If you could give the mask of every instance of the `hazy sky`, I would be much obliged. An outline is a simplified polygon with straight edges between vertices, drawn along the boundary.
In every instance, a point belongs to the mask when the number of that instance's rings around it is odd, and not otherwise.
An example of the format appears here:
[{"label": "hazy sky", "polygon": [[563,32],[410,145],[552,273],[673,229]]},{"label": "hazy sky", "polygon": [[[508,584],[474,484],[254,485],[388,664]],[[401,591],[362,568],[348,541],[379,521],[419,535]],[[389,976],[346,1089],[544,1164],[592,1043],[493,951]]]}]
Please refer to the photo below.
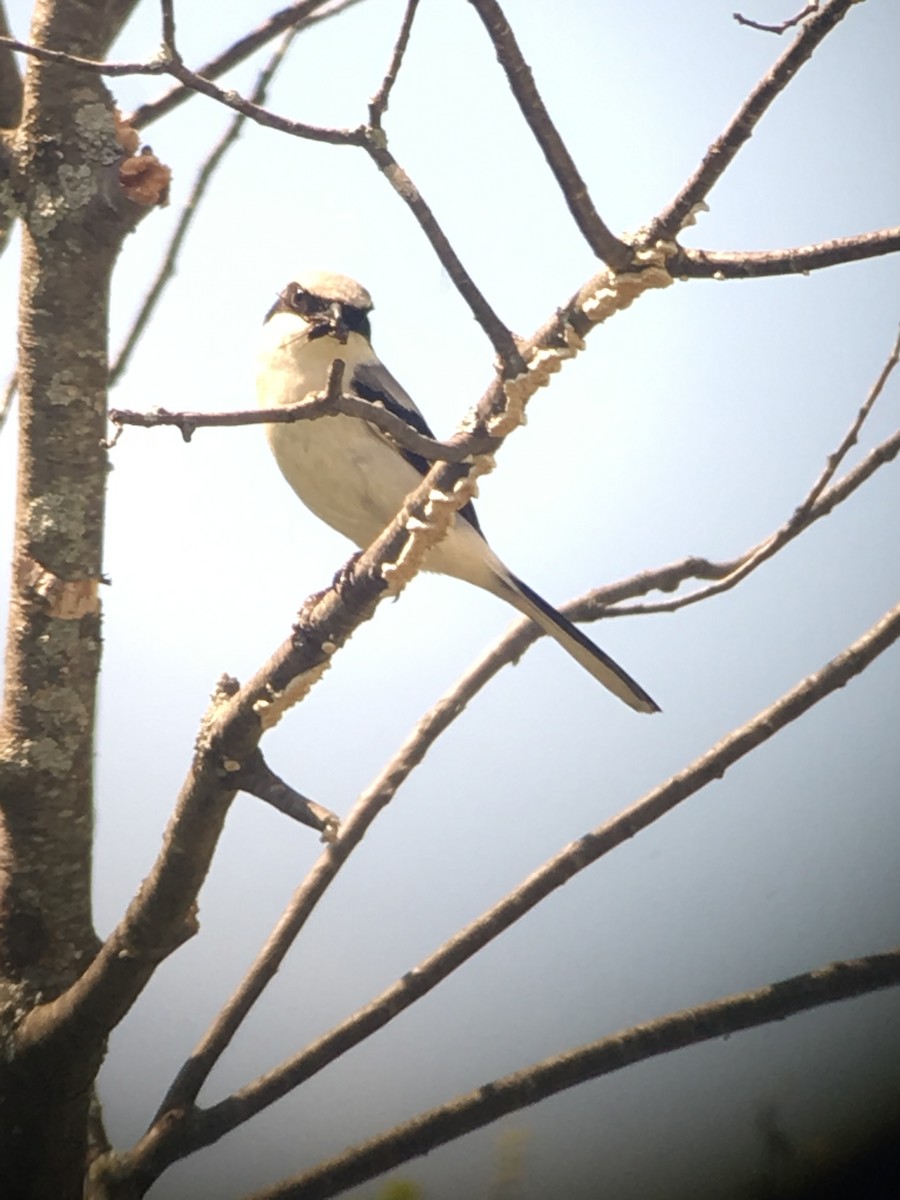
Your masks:
[{"label": "hazy sky", "polygon": [[[578,878],[380,1035],[236,1135],[164,1176],[153,1197],[236,1196],[528,1062],[662,1013],[897,943],[900,659],[897,650],[653,828]],[[563,846],[668,777],[842,650],[898,600],[900,473],[896,463],[734,591],[672,616],[601,622],[590,631],[663,705],[663,716],[642,718],[616,702],[552,644],[542,643],[480,695],[398,795],[339,878],[201,1100],[217,1099],[353,1012]],[[886,359],[900,318],[900,260],[893,257],[786,280],[682,283],[644,299],[591,336],[588,350],[537,397],[482,490],[478,513],[496,551],[551,601],[690,554],[732,558],[788,518],[838,443]],[[199,432],[189,446],[173,430],[128,431],[112,454],[104,600],[106,645],[98,747],[97,921],[105,934],[154,860],[210,690],[223,670],[246,679],[283,639],[304,596],[327,585],[351,547],[301,508],[274,466],[259,428]],[[347,271],[373,292],[375,346],[441,435],[451,432],[491,379],[492,351],[404,206],[364,155],[248,127],[217,178],[160,313],[112,400],[118,407],[227,409],[251,406],[259,325],[276,292],[301,269]],[[821,1162],[857,1136],[868,1115],[900,1103],[897,993],[875,996],[666,1058],[576,1090],[403,1169],[434,1200],[488,1195],[499,1161],[520,1154],[519,1198],[615,1196],[732,1194],[770,1169],[763,1128],[780,1129],[800,1158]],[[786,41],[736,25],[731,5],[509,0],[504,6],[552,114],[612,229],[635,230],[666,205]],[[424,0],[386,122],[393,151],[418,183],[480,287],[515,331],[528,335],[597,270],[515,108],[474,11],[460,0]],[[900,10],[889,0],[857,4],[763,120],[684,243],[718,249],[789,247],[897,224]],[[419,718],[510,622],[499,602],[455,581],[423,577],[359,631],[309,698],[264,743],[271,765],[298,788],[343,814]],[[320,849],[316,836],[248,797],[238,798],[201,900],[201,935],[167,962],[114,1038],[102,1081],[111,1132],[122,1145],[141,1132],[183,1058],[234,985]],[[269,98],[273,110],[313,123],[358,124],[386,66],[403,7],[394,0],[370,0],[299,39]],[[120,344],[178,216],[196,166],[231,116],[199,97],[144,135],[174,173],[171,207],[151,214],[129,240],[115,278],[112,346]],[[218,8],[182,5],[177,21],[186,60],[197,66],[270,12],[245,1]],[[148,59],[160,42],[154,5],[143,3],[114,55]],[[848,462],[853,463],[896,427],[900,385],[894,380]],[[0,437],[0,535],[9,547],[14,434]],[[124,112],[164,87],[147,78],[111,81]],[[16,255],[6,254],[0,285],[4,328],[14,329]],[[758,0],[748,15],[777,21],[792,7]],[[265,52],[227,82],[248,91]],[[15,33],[26,33],[28,4],[11,7]]]}]

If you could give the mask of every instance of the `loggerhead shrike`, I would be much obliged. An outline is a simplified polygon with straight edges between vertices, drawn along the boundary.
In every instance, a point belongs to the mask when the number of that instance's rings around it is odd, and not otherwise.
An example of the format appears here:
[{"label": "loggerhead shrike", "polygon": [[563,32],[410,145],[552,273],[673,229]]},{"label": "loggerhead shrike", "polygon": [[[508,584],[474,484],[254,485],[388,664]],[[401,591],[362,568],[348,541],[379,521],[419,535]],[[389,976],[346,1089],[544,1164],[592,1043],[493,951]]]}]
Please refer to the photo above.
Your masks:
[{"label": "loggerhead shrike", "polygon": [[[345,276],[325,273],[300,275],[285,286],[266,316],[257,385],[260,407],[290,406],[326,388],[332,363],[337,357],[345,362],[344,391],[369,402],[380,404],[425,436],[434,436],[415,404],[380,361],[370,343],[371,296],[360,284]],[[268,439],[282,473],[299,498],[315,515],[363,549],[369,546],[398,513],[407,495],[416,488],[432,463],[400,447],[375,426],[352,416],[338,416],[266,425]],[[659,712],[657,704],[632,678],[575,626],[506,568],[487,545],[471,502],[460,509],[444,539],[430,550],[423,566],[428,570],[460,578],[500,597],[536,623],[605,687],[638,712]]]}]

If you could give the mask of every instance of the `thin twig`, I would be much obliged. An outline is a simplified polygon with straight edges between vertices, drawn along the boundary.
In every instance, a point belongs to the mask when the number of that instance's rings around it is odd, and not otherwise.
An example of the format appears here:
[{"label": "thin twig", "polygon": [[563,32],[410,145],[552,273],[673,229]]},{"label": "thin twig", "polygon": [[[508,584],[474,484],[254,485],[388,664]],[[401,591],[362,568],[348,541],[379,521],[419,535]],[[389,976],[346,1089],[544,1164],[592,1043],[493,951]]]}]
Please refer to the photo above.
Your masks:
[{"label": "thin twig", "polygon": [[805,18],[818,10],[818,0],[812,0],[805,8],[794,16],[776,24],[765,24],[746,17],[737,12],[733,13],[734,20],[738,23],[760,31],[769,32],[779,35],[802,22]]},{"label": "thin twig", "polygon": [[731,995],[645,1022],[489,1082],[441,1106],[422,1113],[383,1134],[355,1146],[301,1174],[252,1193],[246,1200],[323,1200],[365,1182],[493,1122],[574,1087],[662,1055],[778,1021],[831,1004],[900,985],[900,948],[854,960],[842,960],[747,992]]},{"label": "thin twig", "polygon": [[[155,1177],[173,1160],[213,1143],[273,1103],[379,1029],[427,993],[549,895],[587,867],[652,824],[702,788],[722,778],[725,771],[848,682],[900,638],[900,604],[850,646],[747,723],[731,733],[686,768],[622,812],[564,848],[491,909],[469,924],[365,1007],[287,1061],[224,1100],[204,1110],[181,1105],[166,1114],[127,1155],[134,1168]],[[392,771],[361,797],[345,822],[339,842],[325,851],[282,918],[278,930],[291,926],[289,944],[331,879],[396,790]],[[278,966],[273,955],[264,966],[272,975]],[[182,1104],[197,1092],[178,1090]],[[261,963],[262,956],[242,984],[243,990]],[[194,1055],[181,1074],[190,1074]]]},{"label": "thin twig", "polygon": [[646,237],[649,243],[676,236],[692,213],[705,199],[753,132],[761,117],[823,40],[836,26],[857,0],[829,0],[809,21],[769,72],[752,90],[724,132],[712,143],[697,170],[670,204],[648,226]]},{"label": "thin twig", "polygon": [[667,260],[667,265],[674,277],[681,278],[745,279],[807,273],[836,265],[868,259],[900,251],[900,227],[894,227],[811,245],[783,250],[751,251],[716,251],[679,247]]},{"label": "thin twig", "polygon": [[388,149],[382,131],[378,128],[366,130],[364,147],[397,193],[413,213],[419,225],[454,284],[467,303],[490,341],[507,374],[516,376],[526,368],[523,357],[509,329],[500,319],[463,265],[435,216],[416,186]]},{"label": "thin twig", "polygon": [[90,59],[64,52],[53,50],[6,36],[0,36],[0,47],[24,53],[39,60],[77,67],[83,70],[109,77],[132,75],[162,75],[168,72],[168,63],[163,57],[146,62],[140,61],[118,62]]},{"label": "thin twig", "polygon": [[488,453],[497,447],[497,440],[487,435],[466,435],[458,440],[443,442],[420,434],[403,419],[381,406],[348,393],[330,395],[326,389],[293,405],[276,408],[228,411],[215,413],[186,411],[174,412],[159,408],[143,412],[117,409],[110,410],[109,421],[118,428],[106,446],[115,445],[125,425],[146,428],[170,425],[179,429],[185,441],[190,441],[196,429],[207,427],[235,427],[263,424],[292,423],[303,420],[315,420],[342,414],[366,421],[388,434],[397,445],[428,460],[455,463],[464,462],[474,454]]},{"label": "thin twig", "polygon": [[633,258],[633,250],[611,232],[596,210],[585,182],[548,112],[512,30],[497,0],[468,0],[476,10],[492,41],[497,57],[524,118],[532,132],[559,186],[571,214],[582,234],[595,254],[615,270],[627,269]]},{"label": "thin twig", "polygon": [[[109,385],[114,386],[127,367],[131,357],[176,269],[179,253],[212,178],[228,152],[236,142],[247,119],[246,114],[238,113],[232,119],[222,137],[212,149],[198,172],[158,272],[110,370]],[[262,105],[273,77],[281,65],[298,31],[296,27],[288,30],[279,45],[258,77],[250,97],[252,103]]]},{"label": "thin twig", "polygon": [[365,146],[366,142],[366,129],[362,126],[352,129],[322,127],[287,119],[249,101],[234,91],[220,88],[210,80],[186,67],[182,62],[176,60],[166,63],[166,72],[184,84],[186,88],[200,93],[248,117],[261,126],[274,129],[296,137],[328,144]]},{"label": "thin twig", "polygon": [[[288,28],[294,27],[299,31],[305,30],[357,4],[361,0],[342,0],[338,3],[330,3],[326,0],[302,0],[276,13],[251,32],[238,40],[199,69],[197,74],[209,80],[215,80]],[[189,86],[179,85],[159,98],[141,105],[127,120],[133,128],[143,129],[190,98],[192,90]]]},{"label": "thin twig", "polygon": [[69,65],[104,76],[139,75],[170,75],[180,81],[189,92],[198,92],[251,119],[259,125],[310,140],[339,145],[366,145],[366,130],[363,125],[354,130],[314,126],[281,117],[255,104],[233,91],[220,88],[210,80],[187,68],[176,52],[170,55],[165,53],[152,61],[118,63],[86,59],[60,51],[54,51],[9,39],[0,38],[0,47],[7,45],[40,59]]},{"label": "thin twig", "polygon": [[393,51],[391,61],[379,88],[369,103],[369,123],[374,128],[380,128],[389,103],[390,95],[399,73],[407,46],[419,0],[408,0],[400,30]]},{"label": "thin twig", "polygon": [[890,377],[900,360],[900,330],[893,347],[878,377],[840,444],[829,456],[823,471],[793,515],[787,525],[795,528],[804,524],[815,504],[830,483],[842,461],[857,442],[862,427],[882,393]]},{"label": "thin twig", "polygon": [[900,452],[900,430],[872,451],[849,475],[832,487],[828,486],[837,469],[857,440],[860,431],[900,359],[900,333],[878,377],[840,444],[828,457],[825,467],[805,497],[788,520],[775,532],[749,551],[727,576],[701,589],[668,601],[615,606],[606,610],[605,616],[642,615],[676,611],[731,589],[817,521],[832,511],[833,507],[854,490],[878,468]]}]

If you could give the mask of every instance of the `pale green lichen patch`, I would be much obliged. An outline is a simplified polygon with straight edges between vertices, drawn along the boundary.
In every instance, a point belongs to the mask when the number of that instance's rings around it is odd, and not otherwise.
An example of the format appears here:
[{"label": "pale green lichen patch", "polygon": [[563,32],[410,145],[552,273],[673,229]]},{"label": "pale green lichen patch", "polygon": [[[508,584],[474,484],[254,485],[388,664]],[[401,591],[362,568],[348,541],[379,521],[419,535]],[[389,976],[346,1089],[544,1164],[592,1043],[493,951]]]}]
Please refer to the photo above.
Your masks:
[{"label": "pale green lichen patch", "polygon": [[80,144],[85,151],[100,162],[107,163],[114,161],[121,152],[115,140],[115,125],[113,116],[107,105],[96,101],[93,93],[88,91],[89,102],[83,104],[74,111],[74,121]]},{"label": "pale green lichen patch", "polygon": [[65,406],[76,402],[81,398],[82,388],[76,383],[71,371],[65,369],[55,374],[44,393],[47,401],[50,405]]},{"label": "pale green lichen patch", "polygon": [[57,777],[65,777],[71,772],[75,755],[81,740],[77,737],[73,737],[70,751],[65,743],[49,737],[44,737],[29,742],[26,747],[29,763],[33,768]]},{"label": "pale green lichen patch", "polygon": [[70,540],[84,538],[90,526],[85,509],[85,501],[78,491],[74,490],[65,494],[45,494],[34,499],[28,509],[26,521],[27,535],[34,542],[41,542],[55,536]]},{"label": "pale green lichen patch", "polygon": [[64,162],[59,168],[57,175],[58,186],[53,188],[41,182],[36,186],[30,222],[31,232],[38,237],[45,236],[54,230],[59,223],[73,212],[84,207],[93,200],[97,189],[95,175],[91,167],[84,164],[76,166]]}]

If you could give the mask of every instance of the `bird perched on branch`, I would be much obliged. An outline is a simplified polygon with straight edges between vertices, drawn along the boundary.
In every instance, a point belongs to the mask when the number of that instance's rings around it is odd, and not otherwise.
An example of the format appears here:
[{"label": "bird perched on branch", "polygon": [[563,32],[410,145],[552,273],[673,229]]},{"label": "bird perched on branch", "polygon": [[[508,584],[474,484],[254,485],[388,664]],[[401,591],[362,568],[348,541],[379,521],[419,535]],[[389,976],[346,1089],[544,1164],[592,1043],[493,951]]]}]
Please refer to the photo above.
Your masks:
[{"label": "bird perched on branch", "polygon": [[[284,287],[266,317],[257,384],[259,405],[269,408],[293,405],[312,393],[325,391],[334,359],[345,362],[343,391],[364,401],[379,404],[424,436],[434,436],[414,402],[379,360],[370,343],[371,296],[360,284],[345,276],[325,273],[297,276]],[[416,488],[432,463],[399,445],[367,421],[343,414],[320,419],[266,425],[268,439],[282,473],[297,495],[314,514],[365,550],[399,512],[407,495]],[[445,538],[428,552],[423,568],[462,579],[497,595],[536,623],[606,688],[638,712],[659,712],[657,704],[627,673],[565,617],[508,570],[486,543],[471,501],[458,511]]]}]

